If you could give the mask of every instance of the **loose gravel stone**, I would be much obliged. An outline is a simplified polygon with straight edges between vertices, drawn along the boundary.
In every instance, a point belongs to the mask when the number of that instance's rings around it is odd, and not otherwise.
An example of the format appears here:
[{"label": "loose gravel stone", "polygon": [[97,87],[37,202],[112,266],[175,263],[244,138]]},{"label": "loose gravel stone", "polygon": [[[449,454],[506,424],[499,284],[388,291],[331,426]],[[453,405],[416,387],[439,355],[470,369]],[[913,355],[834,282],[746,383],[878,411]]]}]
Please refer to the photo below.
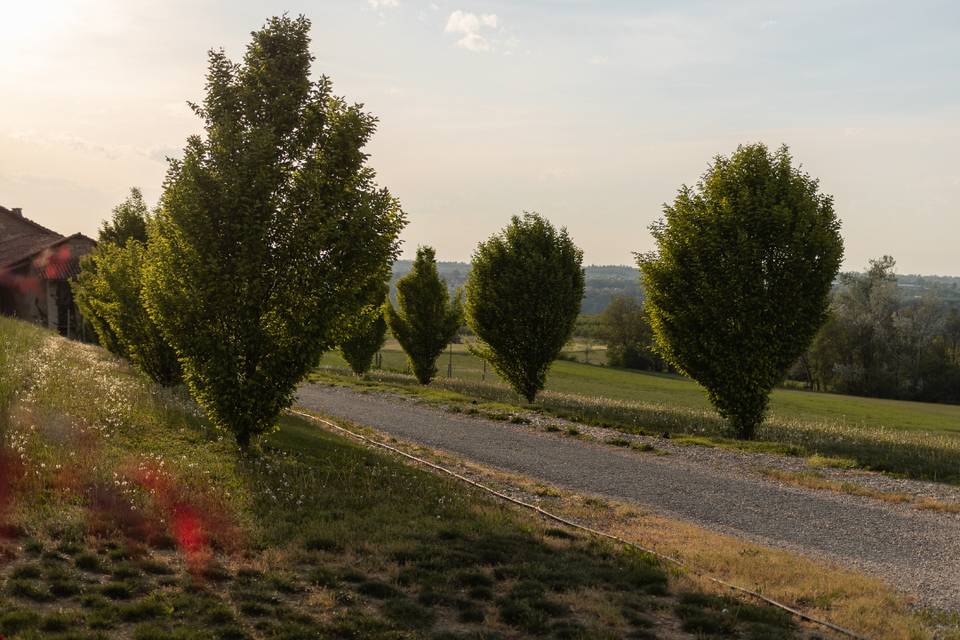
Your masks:
[{"label": "loose gravel stone", "polygon": [[[693,446],[682,446],[665,439],[626,435],[606,429],[575,424],[584,438],[563,436],[563,429],[574,424],[530,414],[531,424],[516,424],[457,414],[389,394],[362,393],[346,388],[307,384],[299,389],[298,404],[307,409],[352,422],[510,472],[519,473],[577,491],[595,493],[642,505],[668,516],[692,522],[723,533],[833,561],[884,579],[893,587],[916,596],[923,605],[960,612],[960,517],[954,514],[918,510],[906,504],[887,503],[876,499],[805,488],[766,479],[757,469],[770,468],[794,471],[810,470],[805,459]],[[960,503],[960,490],[954,487],[847,470],[819,469],[824,475],[887,492],[896,492]],[[669,455],[660,456],[602,443],[616,436],[650,444]],[[546,424],[563,425],[560,433],[545,432]]]}]

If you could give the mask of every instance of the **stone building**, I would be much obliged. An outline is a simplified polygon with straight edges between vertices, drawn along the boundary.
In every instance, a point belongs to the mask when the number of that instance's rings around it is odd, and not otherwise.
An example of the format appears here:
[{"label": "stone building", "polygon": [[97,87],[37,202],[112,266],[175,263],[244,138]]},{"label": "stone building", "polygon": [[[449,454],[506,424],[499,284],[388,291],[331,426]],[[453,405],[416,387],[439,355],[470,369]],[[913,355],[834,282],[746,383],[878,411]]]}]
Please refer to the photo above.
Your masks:
[{"label": "stone building", "polygon": [[79,333],[77,312],[69,282],[79,271],[79,258],[95,249],[96,241],[79,233],[69,236],[64,236],[24,217],[21,208],[10,209],[0,206],[0,313],[41,324],[64,335],[74,336]]}]

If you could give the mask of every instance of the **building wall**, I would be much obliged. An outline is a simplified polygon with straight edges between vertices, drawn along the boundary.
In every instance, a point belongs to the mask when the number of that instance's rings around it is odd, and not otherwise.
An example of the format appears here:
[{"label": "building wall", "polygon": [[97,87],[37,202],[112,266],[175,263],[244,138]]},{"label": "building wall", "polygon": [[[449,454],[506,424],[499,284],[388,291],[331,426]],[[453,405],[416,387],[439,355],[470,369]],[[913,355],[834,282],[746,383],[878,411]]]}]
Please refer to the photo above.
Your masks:
[{"label": "building wall", "polygon": [[70,249],[71,264],[65,273],[59,276],[51,274],[40,275],[44,266],[28,263],[4,275],[3,281],[0,285],[1,292],[2,312],[41,325],[64,334],[74,334],[77,327],[79,313],[75,305],[69,283],[68,273],[76,273],[76,260],[92,251],[97,244],[84,236],[70,239],[62,245]]},{"label": "building wall", "polygon": [[48,294],[46,282],[36,277],[31,277],[29,267],[25,265],[9,274],[8,283],[5,287],[6,291],[5,301],[11,307],[4,310],[14,316],[32,322],[47,325]]}]

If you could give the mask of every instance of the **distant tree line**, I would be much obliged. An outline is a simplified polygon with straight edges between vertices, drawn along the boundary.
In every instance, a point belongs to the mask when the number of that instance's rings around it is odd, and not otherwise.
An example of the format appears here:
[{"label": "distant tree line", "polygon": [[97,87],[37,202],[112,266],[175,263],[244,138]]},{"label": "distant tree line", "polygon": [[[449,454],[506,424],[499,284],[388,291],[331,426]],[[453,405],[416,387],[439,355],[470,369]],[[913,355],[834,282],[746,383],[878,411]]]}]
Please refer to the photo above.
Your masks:
[{"label": "distant tree line", "polygon": [[948,297],[929,292],[919,298],[905,295],[894,274],[895,261],[890,255],[871,261],[866,273],[844,273],[833,291],[828,319],[811,346],[791,370],[790,377],[804,383],[811,389],[875,397],[953,403],[960,403],[960,305],[951,303]]},{"label": "distant tree line", "polygon": [[[585,283],[585,290],[580,312],[586,317],[596,316],[604,311],[616,297],[641,298],[641,289],[638,269],[632,266],[620,265],[589,265],[584,267]],[[437,261],[437,269],[440,276],[445,282],[451,295],[465,286],[471,269],[471,264],[467,262]],[[391,281],[391,297],[395,299],[397,282],[412,269],[413,260],[399,260],[394,263]]]},{"label": "distant tree line", "polygon": [[[790,369],[787,379],[812,390],[874,397],[960,404],[960,302],[953,301],[952,283],[926,289],[919,295],[913,295],[914,287],[903,287],[902,279],[894,274],[895,260],[888,255],[871,261],[866,272],[841,273],[832,289],[827,319],[809,348]],[[601,315],[580,318],[576,335],[602,340],[607,346],[607,365],[649,371],[669,371],[670,367],[657,352],[644,306],[635,298],[617,297]]]},{"label": "distant tree line", "polygon": [[613,299],[610,304],[596,320],[595,336],[606,344],[607,365],[624,368],[659,372],[671,369],[655,347],[653,332],[646,309],[640,301],[633,297],[619,296]]}]

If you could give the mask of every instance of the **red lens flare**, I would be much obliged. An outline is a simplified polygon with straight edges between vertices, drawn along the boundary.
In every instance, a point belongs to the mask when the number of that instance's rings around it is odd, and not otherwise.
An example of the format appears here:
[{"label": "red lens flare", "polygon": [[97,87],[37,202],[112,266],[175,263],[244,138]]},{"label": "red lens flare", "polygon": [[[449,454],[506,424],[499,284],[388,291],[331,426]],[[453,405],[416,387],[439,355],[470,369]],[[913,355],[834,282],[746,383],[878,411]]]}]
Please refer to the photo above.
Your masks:
[{"label": "red lens flare", "polygon": [[200,571],[212,555],[212,546],[229,546],[236,541],[236,529],[228,513],[210,496],[193,488],[181,486],[176,477],[155,463],[139,465],[131,475],[139,486],[148,491],[158,514],[169,523],[169,530],[178,548],[184,555],[191,570],[195,572]]},{"label": "red lens flare", "polygon": [[5,516],[9,508],[13,503],[15,495],[15,485],[18,479],[22,478],[23,473],[22,462],[13,453],[3,448],[0,448],[0,525],[5,524]]}]

